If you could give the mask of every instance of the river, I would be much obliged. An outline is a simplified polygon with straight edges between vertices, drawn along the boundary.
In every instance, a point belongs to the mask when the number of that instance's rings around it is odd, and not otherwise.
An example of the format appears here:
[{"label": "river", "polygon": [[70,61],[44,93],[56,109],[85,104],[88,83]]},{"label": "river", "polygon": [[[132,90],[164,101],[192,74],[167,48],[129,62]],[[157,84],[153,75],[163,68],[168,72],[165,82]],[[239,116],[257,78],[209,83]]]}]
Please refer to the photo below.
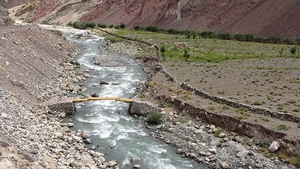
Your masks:
[{"label": "river", "polygon": [[[106,161],[115,160],[120,164],[121,168],[132,168],[134,164],[140,165],[145,169],[175,169],[198,168],[207,168],[204,166],[187,158],[183,158],[176,153],[176,149],[166,144],[151,136],[150,131],[145,128],[144,123],[141,117],[133,117],[128,114],[128,104],[126,103],[109,100],[93,101],[76,104],[76,115],[74,115],[74,131],[79,129],[88,131],[93,144],[87,144],[88,147],[95,146],[97,151],[105,154]],[[82,83],[86,86],[88,90],[80,95],[90,97],[92,93],[96,93],[101,97],[112,97],[129,98],[133,97],[136,92],[136,84],[146,82],[147,78],[147,74],[143,71],[141,66],[133,59],[125,56],[110,54],[98,47],[105,44],[103,37],[95,35],[90,35],[90,38],[81,38],[77,39],[77,34],[88,34],[83,30],[73,30],[71,34],[65,34],[64,37],[82,47],[83,52],[77,56],[77,60],[81,65],[90,69],[90,73],[93,77],[87,79]],[[93,58],[98,55],[105,55],[109,57],[120,59],[126,65],[114,67],[103,67],[93,64]],[[100,81],[105,81],[110,85],[100,85]]]}]

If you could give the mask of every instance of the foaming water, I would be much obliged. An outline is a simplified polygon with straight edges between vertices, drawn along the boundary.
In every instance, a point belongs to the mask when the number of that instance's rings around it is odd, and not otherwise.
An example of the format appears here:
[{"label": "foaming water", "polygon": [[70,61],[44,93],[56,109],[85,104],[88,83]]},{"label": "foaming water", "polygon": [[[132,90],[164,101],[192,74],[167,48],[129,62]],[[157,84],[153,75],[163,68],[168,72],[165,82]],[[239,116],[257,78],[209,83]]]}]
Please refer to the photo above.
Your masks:
[{"label": "foaming water", "polygon": [[[77,130],[79,129],[88,131],[93,143],[87,147],[96,146],[96,151],[105,153],[106,161],[115,160],[121,165],[121,168],[132,168],[131,160],[136,161],[135,163],[140,165],[145,169],[174,169],[197,168],[207,168],[195,162],[177,155],[175,148],[171,147],[164,143],[152,137],[140,118],[134,118],[128,114],[128,103],[118,102],[111,100],[102,100],[100,101],[92,101],[81,103],[76,105],[76,114],[74,117],[74,129]],[[96,93],[101,97],[111,97],[130,98],[136,93],[136,84],[146,82],[147,76],[139,64],[132,59],[122,56],[106,55],[110,57],[117,57],[122,61],[126,62],[126,66],[114,67],[103,67],[93,64],[93,57],[104,54],[99,47],[103,38],[92,34],[89,38],[82,40],[80,37],[78,40],[76,34],[83,34],[87,35],[87,31],[75,31],[75,34],[64,34],[67,39],[74,42],[83,48],[83,52],[78,56],[77,60],[80,64],[85,66],[90,69],[90,73],[92,77],[83,82],[88,89],[83,95],[90,97],[91,93]],[[105,81],[110,85],[100,85],[100,81]],[[111,85],[115,83],[118,85]]]}]

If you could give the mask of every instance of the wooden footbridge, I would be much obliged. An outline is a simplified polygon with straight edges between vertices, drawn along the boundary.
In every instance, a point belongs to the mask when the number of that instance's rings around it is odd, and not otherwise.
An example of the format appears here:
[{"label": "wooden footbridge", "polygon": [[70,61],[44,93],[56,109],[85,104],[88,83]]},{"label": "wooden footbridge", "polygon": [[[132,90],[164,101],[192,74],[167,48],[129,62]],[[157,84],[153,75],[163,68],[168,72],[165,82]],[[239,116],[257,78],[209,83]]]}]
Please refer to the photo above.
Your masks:
[{"label": "wooden footbridge", "polygon": [[130,99],[115,97],[87,97],[89,98],[77,99],[73,99],[73,103],[80,103],[85,101],[98,100],[112,100],[121,101],[127,103],[132,103],[133,101],[134,100]]}]

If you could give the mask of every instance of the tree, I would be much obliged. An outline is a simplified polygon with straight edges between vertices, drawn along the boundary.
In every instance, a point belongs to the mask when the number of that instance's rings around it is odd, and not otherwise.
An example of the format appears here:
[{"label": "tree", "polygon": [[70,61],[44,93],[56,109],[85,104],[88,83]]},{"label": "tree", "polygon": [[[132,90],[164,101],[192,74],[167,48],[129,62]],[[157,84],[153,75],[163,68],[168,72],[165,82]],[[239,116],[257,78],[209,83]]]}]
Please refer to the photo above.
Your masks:
[{"label": "tree", "polygon": [[89,26],[91,27],[89,28],[94,28],[96,26],[95,22],[91,22]]},{"label": "tree", "polygon": [[115,25],[115,29],[119,29],[120,27],[120,25]]},{"label": "tree", "polygon": [[135,28],[134,29],[137,31],[141,28],[139,27],[141,26],[137,25],[133,27]]},{"label": "tree", "polygon": [[199,35],[204,38],[206,39],[208,36],[208,32],[206,31],[204,31],[199,34]]},{"label": "tree", "polygon": [[183,56],[185,59],[186,62],[190,56],[190,54],[189,54],[187,49],[184,49],[184,54]]},{"label": "tree", "polygon": [[114,24],[110,24],[109,27],[110,28],[114,28]]},{"label": "tree", "polygon": [[120,25],[120,28],[123,29],[126,27],[126,24],[122,22]]}]

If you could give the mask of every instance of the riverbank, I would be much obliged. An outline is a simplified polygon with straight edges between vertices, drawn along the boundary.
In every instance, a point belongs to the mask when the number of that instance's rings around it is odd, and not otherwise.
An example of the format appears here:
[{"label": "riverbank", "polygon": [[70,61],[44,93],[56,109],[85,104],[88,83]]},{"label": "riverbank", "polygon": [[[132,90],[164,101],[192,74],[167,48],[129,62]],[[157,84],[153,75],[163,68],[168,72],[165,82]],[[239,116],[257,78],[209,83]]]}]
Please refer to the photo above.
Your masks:
[{"label": "riverbank", "polygon": [[104,154],[92,151],[87,148],[83,142],[87,141],[88,135],[85,131],[77,131],[71,130],[74,124],[71,122],[66,123],[62,120],[68,115],[64,112],[60,112],[49,109],[47,104],[54,100],[70,97],[75,93],[86,90],[85,86],[78,86],[73,83],[79,82],[91,77],[86,69],[80,68],[74,57],[80,53],[80,49],[73,43],[63,38],[60,32],[56,31],[46,30],[36,25],[31,26],[7,27],[1,28],[0,41],[0,62],[1,66],[0,72],[1,76],[0,87],[0,125],[0,140],[1,144],[0,151],[1,156],[0,161],[0,168],[49,168],[53,169],[58,168],[118,168],[116,161],[105,161]]},{"label": "riverbank", "polygon": [[[281,167],[296,168],[290,162],[297,164],[297,159],[290,158],[290,156],[297,156],[297,150],[298,144],[291,137],[283,138],[287,134],[271,130],[267,127],[246,122],[224,114],[228,111],[235,111],[239,114],[240,109],[233,107],[229,107],[223,104],[218,105],[211,100],[203,98],[208,102],[214,106],[223,107],[226,112],[219,114],[213,113],[206,109],[200,108],[196,100],[200,97],[196,97],[194,92],[188,84],[176,81],[172,75],[164,72],[162,64],[157,64],[158,60],[154,58],[149,57],[145,58],[140,58],[140,62],[143,63],[144,69],[148,74],[150,80],[142,88],[141,92],[136,95],[136,100],[142,100],[143,111],[151,112],[151,103],[144,108],[145,101],[151,102],[155,104],[153,111],[160,105],[167,108],[163,109],[163,124],[158,126],[146,126],[154,131],[153,136],[160,139],[173,146],[178,148],[178,153],[185,157],[189,157],[201,163],[205,163],[214,168],[226,167],[226,166],[235,168],[248,166],[250,167],[283,168]],[[108,49],[114,51],[122,51],[126,53],[128,42],[123,43],[113,43]],[[297,125],[293,126],[293,130],[297,130]],[[273,153],[280,149],[281,153]],[[275,145],[276,149],[269,149]],[[135,112],[140,106],[136,106]],[[255,118],[260,116],[254,114]],[[179,91],[176,95],[173,92]],[[290,122],[285,121],[285,123],[294,123]],[[283,120],[276,119],[280,122]],[[194,100],[197,104],[193,104]],[[289,133],[294,134],[290,130]],[[138,112],[141,114],[148,114]],[[222,128],[217,126],[223,126]]]},{"label": "riverbank", "polygon": [[[215,115],[200,109],[195,112],[191,109],[192,105],[187,102],[176,97],[166,98],[161,91],[163,89],[159,86],[153,85],[153,81],[159,82],[158,81],[155,76],[162,73],[158,70],[159,64],[156,63],[157,59],[145,58],[139,58],[143,63],[145,71],[150,75],[150,82],[146,83],[134,100],[136,100],[137,105],[141,100],[143,105],[149,101],[149,106],[143,106],[150,110],[147,111],[151,113],[151,107],[155,111],[161,107],[162,120],[162,124],[155,126],[145,124],[149,129],[153,131],[152,135],[172,146],[177,148],[177,153],[182,155],[182,157],[186,157],[207,165],[213,168],[237,168],[241,167],[264,168],[280,168],[284,167],[291,168],[298,168],[288,163],[284,159],[274,156],[273,152],[278,150],[268,150],[271,143],[278,142],[276,141],[270,142],[271,139],[265,135],[265,139],[258,140],[254,137],[248,136],[244,134],[228,131],[227,128],[216,127],[223,123],[222,120],[226,121],[226,117],[216,118],[220,115]],[[219,124],[215,124],[207,123],[209,116],[217,121],[219,120]],[[241,130],[246,131],[244,124],[241,123]],[[135,110],[135,114],[147,114]],[[265,148],[261,148],[262,144],[266,144]],[[230,126],[237,126],[237,124],[233,124]],[[276,138],[277,138],[274,134],[270,134]],[[163,81],[167,81],[166,77]],[[203,115],[201,111],[205,112]]]}]

